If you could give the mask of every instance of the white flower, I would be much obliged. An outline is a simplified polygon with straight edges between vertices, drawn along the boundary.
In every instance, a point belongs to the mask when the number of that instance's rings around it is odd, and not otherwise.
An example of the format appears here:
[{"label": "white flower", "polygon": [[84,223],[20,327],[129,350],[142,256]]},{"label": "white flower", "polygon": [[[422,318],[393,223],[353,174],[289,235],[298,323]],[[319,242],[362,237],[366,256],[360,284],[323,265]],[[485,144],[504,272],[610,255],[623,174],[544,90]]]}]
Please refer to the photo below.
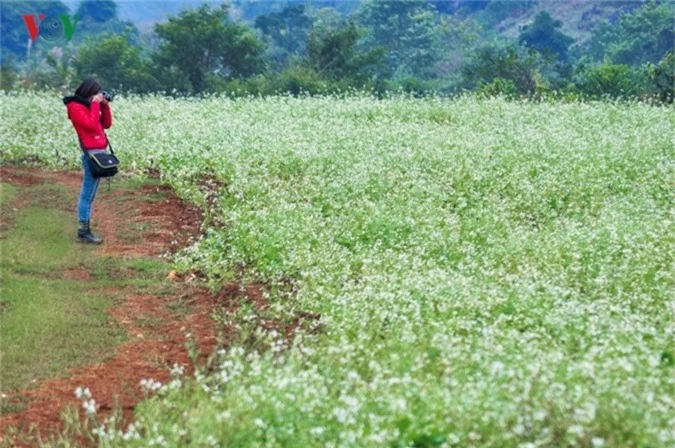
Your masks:
[{"label": "white flower", "polygon": [[97,410],[97,406],[95,400],[91,399],[87,399],[89,400],[84,400],[82,404],[86,414],[91,415],[95,415]]}]

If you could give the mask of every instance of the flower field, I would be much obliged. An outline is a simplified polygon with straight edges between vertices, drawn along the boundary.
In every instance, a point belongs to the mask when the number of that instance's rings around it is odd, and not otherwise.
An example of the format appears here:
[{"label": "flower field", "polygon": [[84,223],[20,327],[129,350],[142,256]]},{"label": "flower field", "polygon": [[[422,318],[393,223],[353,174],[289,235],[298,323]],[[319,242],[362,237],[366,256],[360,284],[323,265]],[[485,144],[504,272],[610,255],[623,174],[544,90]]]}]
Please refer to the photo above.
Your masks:
[{"label": "flower field", "polygon": [[[397,98],[381,100],[360,98],[170,99],[156,97],[115,99],[110,137],[127,173],[156,167],[182,197],[206,207],[205,236],[180,255],[177,265],[206,273],[213,286],[229,281],[265,284],[266,316],[289,321],[301,312],[320,317],[298,329],[290,346],[284,334],[249,324],[260,311],[252,308],[218,316],[227,325],[240,328],[242,337],[221,351],[211,375],[198,374],[194,381],[179,376],[137,409],[136,420],[130,428],[100,428],[102,446],[471,447],[666,447],[675,445],[675,112],[672,108],[633,103],[537,103],[463,97],[452,100]],[[26,160],[58,168],[78,166],[78,144],[57,94],[0,94],[0,161]]]}]

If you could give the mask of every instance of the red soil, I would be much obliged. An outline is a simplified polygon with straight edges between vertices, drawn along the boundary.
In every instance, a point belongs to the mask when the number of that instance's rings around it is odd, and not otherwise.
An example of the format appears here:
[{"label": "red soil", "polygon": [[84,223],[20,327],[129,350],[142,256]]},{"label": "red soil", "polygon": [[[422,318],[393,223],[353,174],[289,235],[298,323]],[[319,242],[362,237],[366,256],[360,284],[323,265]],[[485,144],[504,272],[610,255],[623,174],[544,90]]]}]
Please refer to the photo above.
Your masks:
[{"label": "red soil", "polygon": [[[73,369],[67,377],[46,380],[33,389],[21,391],[5,391],[16,400],[27,404],[21,412],[0,414],[0,443],[16,446],[30,446],[33,442],[22,442],[17,437],[5,435],[9,427],[17,428],[22,434],[38,433],[43,437],[55,434],[63,428],[61,413],[67,407],[82,408],[74,393],[77,387],[88,387],[99,406],[99,415],[107,415],[116,404],[121,407],[127,420],[131,417],[134,407],[144,396],[139,385],[141,380],[150,378],[164,383],[169,379],[171,367],[175,364],[182,365],[188,373],[193,365],[186,349],[186,333],[191,334],[198,351],[203,356],[210,354],[217,345],[216,325],[211,316],[215,299],[207,290],[192,283],[181,282],[177,295],[161,296],[140,295],[133,291],[115,291],[125,299],[109,311],[127,332],[127,341],[110,349],[110,358],[106,361]],[[103,257],[158,257],[173,253],[199,234],[202,217],[199,210],[184,203],[166,186],[144,187],[136,191],[107,191],[107,184],[102,184],[94,206],[92,225],[95,231],[105,238],[105,243],[95,250]],[[0,181],[22,187],[45,183],[58,183],[71,189],[73,198],[77,197],[81,182],[81,172],[51,172],[38,169],[0,166]],[[67,278],[85,281],[91,280],[93,276],[82,267],[63,273]],[[118,230],[129,226],[130,221],[142,229],[142,235],[117,235]],[[167,310],[166,305],[180,300],[184,312],[173,315]],[[139,318],[151,321],[152,325],[139,327]],[[158,200],[150,202],[142,198],[154,193]],[[25,205],[18,201],[11,207],[16,208]],[[75,198],[71,207],[75,217]],[[180,282],[181,278],[174,276],[174,281]],[[104,208],[108,213],[100,213]]]},{"label": "red soil", "polygon": [[[76,387],[89,388],[98,406],[97,415],[100,419],[110,414],[115,407],[122,410],[125,422],[131,421],[136,404],[145,398],[139,382],[144,379],[152,379],[164,383],[170,378],[170,368],[176,364],[184,367],[187,374],[192,371],[194,364],[186,347],[186,334],[190,334],[200,366],[217,347],[225,345],[237,335],[237,329],[217,325],[211,316],[215,308],[234,312],[242,303],[250,303],[259,315],[254,324],[267,331],[274,330],[290,342],[300,328],[313,332],[322,331],[319,315],[300,311],[292,320],[280,320],[266,314],[268,307],[264,294],[265,284],[241,285],[235,282],[226,282],[215,294],[200,285],[201,275],[197,271],[182,275],[168,271],[166,280],[174,283],[176,293],[160,296],[144,295],[133,289],[108,291],[124,299],[108,311],[127,332],[126,342],[110,348],[109,358],[105,361],[73,369],[65,378],[48,379],[29,390],[5,391],[16,405],[26,404],[22,411],[0,414],[0,446],[35,446],[38,435],[42,440],[63,430],[62,412],[69,407],[77,409],[83,417],[81,402],[75,396]],[[133,191],[116,189],[113,182],[112,192],[108,192],[106,182],[101,185],[93,210],[92,225],[94,232],[105,238],[105,243],[94,250],[102,257],[144,258],[169,256],[199,235],[203,217],[200,210],[183,202],[167,186],[145,186]],[[56,171],[0,165],[0,181],[16,185],[21,193],[21,188],[46,183],[55,183],[68,187],[72,194],[72,204],[59,204],[60,209],[71,211],[74,217],[82,176],[80,172]],[[64,271],[65,278],[90,282],[94,278],[84,267]],[[30,204],[31,198],[21,194],[9,207],[13,211]],[[12,217],[3,212],[0,228],[0,235],[12,226]],[[223,186],[210,179],[204,187],[214,192]],[[172,314],[166,305],[180,303],[181,312]],[[82,439],[81,444],[96,446],[95,442]],[[137,275],[132,270],[119,275]],[[12,435],[7,435],[7,428],[13,428]]]}]

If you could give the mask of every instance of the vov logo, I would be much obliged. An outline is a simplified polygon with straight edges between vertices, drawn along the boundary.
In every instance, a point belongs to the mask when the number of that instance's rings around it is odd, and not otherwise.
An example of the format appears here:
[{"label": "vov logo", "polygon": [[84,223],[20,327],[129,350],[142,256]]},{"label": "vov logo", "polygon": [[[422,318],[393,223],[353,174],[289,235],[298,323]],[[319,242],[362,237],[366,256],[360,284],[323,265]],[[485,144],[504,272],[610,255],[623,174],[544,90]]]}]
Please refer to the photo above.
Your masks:
[{"label": "vov logo", "polygon": [[57,17],[51,16],[46,16],[43,14],[23,14],[23,19],[31,41],[36,41],[39,36],[46,40],[51,41],[64,37],[69,41],[72,39],[75,27],[79,18],[75,15],[71,16],[66,14],[63,14]]}]

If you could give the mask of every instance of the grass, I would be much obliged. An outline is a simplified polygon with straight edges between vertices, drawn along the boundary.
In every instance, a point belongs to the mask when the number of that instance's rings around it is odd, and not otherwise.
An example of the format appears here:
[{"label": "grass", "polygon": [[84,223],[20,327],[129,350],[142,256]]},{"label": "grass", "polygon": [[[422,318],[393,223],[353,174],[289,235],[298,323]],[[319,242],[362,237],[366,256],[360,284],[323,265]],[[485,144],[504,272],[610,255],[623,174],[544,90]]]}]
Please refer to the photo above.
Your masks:
[{"label": "grass", "polygon": [[[8,184],[2,184],[0,199],[3,209],[3,220],[7,218],[9,228],[0,242],[0,277],[2,296],[0,303],[0,389],[6,392],[0,407],[2,413],[21,411],[26,403],[12,392],[33,387],[42,380],[64,375],[73,367],[103,360],[115,352],[111,349],[124,339],[123,330],[117,326],[108,313],[108,309],[119,300],[120,294],[108,292],[131,289],[137,292],[164,295],[173,292],[173,286],[162,281],[167,271],[167,262],[149,259],[121,259],[99,256],[92,247],[75,242],[76,224],[72,212],[66,211],[76,201],[74,195],[59,185],[42,185],[18,188]],[[76,269],[91,273],[92,280],[68,279],[63,272]],[[15,198],[21,198],[26,206],[20,210],[5,212]],[[146,319],[148,325],[157,325],[154,321]]]},{"label": "grass", "polygon": [[[115,188],[121,191],[131,193],[136,191],[141,188],[154,187],[161,187],[165,185],[162,180],[148,177],[137,177],[133,178],[125,179],[124,183]],[[166,200],[168,197],[166,193],[160,190],[160,191],[150,193],[140,197],[134,196],[135,199],[150,203],[155,202],[160,202]],[[126,201],[132,196],[124,194],[118,197],[119,201]]]},{"label": "grass", "polygon": [[[58,209],[68,198],[63,190],[55,186],[27,188],[30,206],[17,212],[11,228],[0,242],[3,313],[0,317],[0,386],[4,392],[29,388],[42,379],[63,375],[73,366],[104,359],[111,345],[122,340],[122,333],[111,321],[106,309],[111,305],[110,298],[96,291],[90,283],[64,278],[64,270],[91,266],[95,255],[89,248],[77,244],[74,237],[76,228],[71,215]],[[6,204],[10,199],[5,194],[6,190],[16,194],[16,189],[3,187],[2,203]],[[51,208],[37,207],[46,203],[51,203]],[[60,200],[45,201],[45,198]]]},{"label": "grass", "polygon": [[121,339],[121,332],[110,322],[110,317],[105,310],[111,305],[105,296],[87,291],[86,284],[70,280],[38,279],[36,275],[9,274],[5,282],[4,293],[8,303],[8,310],[2,315],[2,350],[2,389],[7,390],[27,389],[41,379],[62,375],[72,366],[103,359],[110,354],[110,346]]},{"label": "grass", "polygon": [[12,200],[16,193],[16,187],[10,184],[0,182],[0,208],[6,207]]}]

